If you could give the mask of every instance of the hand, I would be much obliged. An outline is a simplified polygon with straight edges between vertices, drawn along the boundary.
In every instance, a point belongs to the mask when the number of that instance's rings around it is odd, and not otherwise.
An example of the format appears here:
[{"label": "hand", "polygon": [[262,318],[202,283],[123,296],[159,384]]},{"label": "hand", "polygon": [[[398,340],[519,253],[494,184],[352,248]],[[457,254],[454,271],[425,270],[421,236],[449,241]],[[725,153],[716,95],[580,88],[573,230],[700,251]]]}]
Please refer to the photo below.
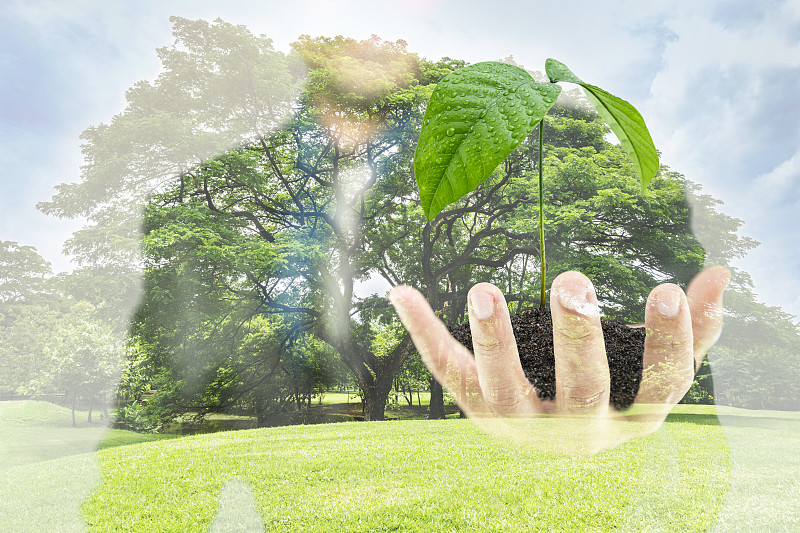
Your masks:
[{"label": "hand", "polygon": [[676,284],[661,284],[650,293],[645,310],[646,335],[641,386],[633,405],[625,411],[617,411],[609,406],[610,380],[596,294],[589,279],[577,272],[564,272],[552,282],[550,307],[552,312],[556,375],[556,396],[554,401],[542,401],[523,374],[505,300],[499,289],[488,283],[476,284],[468,294],[468,309],[475,356],[454,339],[419,292],[407,286],[395,286],[389,297],[429,370],[456,400],[459,406],[481,429],[494,436],[540,450],[582,454],[592,454],[657,430],[673,407],[690,388],[696,371],[708,350],[720,335],[722,320],[722,294],[730,279],[729,271],[723,267],[713,267],[703,271],[694,278],[685,294]]}]

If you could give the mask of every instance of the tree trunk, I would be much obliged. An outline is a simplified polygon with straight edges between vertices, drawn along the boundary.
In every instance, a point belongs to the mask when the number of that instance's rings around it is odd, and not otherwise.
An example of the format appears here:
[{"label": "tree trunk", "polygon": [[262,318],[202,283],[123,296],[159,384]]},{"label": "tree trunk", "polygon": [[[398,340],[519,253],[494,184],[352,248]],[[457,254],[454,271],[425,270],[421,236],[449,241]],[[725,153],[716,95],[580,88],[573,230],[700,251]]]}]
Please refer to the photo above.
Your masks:
[{"label": "tree trunk", "polygon": [[431,377],[430,395],[429,414],[428,419],[444,419],[445,417],[443,398],[443,389],[440,383]]},{"label": "tree trunk", "polygon": [[259,401],[257,399],[255,402],[255,409],[257,421],[256,423],[258,428],[264,427],[266,422],[266,411]]},{"label": "tree trunk", "polygon": [[391,388],[393,376],[389,376],[385,375],[379,375],[372,381],[371,385],[362,385],[362,390],[364,395],[363,412],[365,421],[374,421],[385,420],[385,407]]},{"label": "tree trunk", "polygon": [[376,390],[376,386],[369,389],[363,389],[364,398],[363,399],[362,410],[365,421],[379,421],[385,419],[385,407],[388,397],[389,390],[382,394]]},{"label": "tree trunk", "polygon": [[92,423],[93,405],[93,399],[94,398],[90,397],[89,402],[89,408],[87,420],[90,424]]},{"label": "tree trunk", "polygon": [[346,329],[340,329],[346,333],[334,336],[327,330],[321,327],[320,338],[336,349],[341,355],[342,359],[351,370],[363,394],[362,412],[366,421],[384,420],[386,403],[396,376],[410,352],[412,343],[407,333],[403,340],[393,349],[391,353],[383,357],[377,357],[370,351],[354,342]]}]

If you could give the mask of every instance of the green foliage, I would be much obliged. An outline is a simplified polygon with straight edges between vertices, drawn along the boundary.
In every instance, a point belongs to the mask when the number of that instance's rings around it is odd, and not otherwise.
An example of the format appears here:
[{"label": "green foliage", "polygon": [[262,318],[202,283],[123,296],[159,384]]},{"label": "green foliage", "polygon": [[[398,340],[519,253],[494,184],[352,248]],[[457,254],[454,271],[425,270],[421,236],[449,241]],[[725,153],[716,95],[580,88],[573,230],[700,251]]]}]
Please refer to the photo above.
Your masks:
[{"label": "green foliage", "polygon": [[692,404],[711,405],[715,403],[713,397],[698,379],[694,379],[692,385],[689,390],[681,401],[681,403]]},{"label": "green foliage", "polygon": [[[800,385],[796,377],[800,374],[800,329],[795,318],[779,309],[759,303],[745,285],[737,291],[727,291],[725,302],[725,320],[722,336],[709,355],[713,372],[717,404],[752,409],[800,410]],[[741,283],[744,276],[734,269],[734,280]]]},{"label": "green foliage", "polygon": [[75,405],[79,399],[104,400],[113,389],[123,364],[123,340],[114,327],[104,320],[102,313],[89,302],[63,299],[51,294],[49,299],[37,304],[19,303],[9,310],[4,323],[0,324],[0,335],[3,341],[0,345],[0,391],[41,397],[54,394],[62,394]]},{"label": "green foliage", "polygon": [[[705,253],[691,230],[691,215],[686,195],[693,185],[679,174],[665,170],[649,184],[652,191],[641,197],[638,180],[628,159],[619,147],[606,144],[602,151],[596,153],[593,147],[575,149],[551,148],[551,154],[544,162],[547,168],[545,187],[545,218],[551,222],[546,238],[548,253],[548,283],[563,271],[579,270],[593,280],[605,317],[632,322],[642,322],[645,298],[653,287],[666,281],[685,286],[704,265]],[[534,232],[536,228],[534,220],[526,212],[514,215],[513,227],[518,231]],[[535,173],[530,171],[520,182],[519,187],[534,187]],[[525,282],[532,292],[535,279]],[[553,124],[563,120],[552,118]]]},{"label": "green foliage", "polygon": [[468,66],[447,75],[436,87],[429,102],[415,156],[415,172],[425,215],[430,221],[446,206],[462,197],[488,178],[495,169],[533,130],[554,103],[560,91],[557,82],[577,83],[583,87],[590,102],[615,133],[631,159],[641,179],[642,192],[659,169],[657,152],[641,116],[630,104],[595,86],[584,83],[560,62],[548,58],[545,65],[551,84],[536,82],[524,69],[503,63],[486,62]]},{"label": "green foliage", "polygon": [[415,351],[405,362],[402,368],[395,378],[394,385],[395,389],[395,393],[402,395],[410,406],[414,405],[415,396],[419,404],[422,401],[420,397],[414,395],[420,391],[427,391],[430,386],[432,377],[426,366],[422,361],[419,353]]},{"label": "green foliage", "polygon": [[368,112],[385,106],[397,98],[398,92],[405,91],[417,84],[419,74],[418,57],[407,52],[405,41],[399,40],[395,42],[384,41],[375,36],[363,41],[338,36],[333,38],[320,37],[316,39],[304,34],[291,44],[293,49],[303,61],[309,70],[305,92],[313,101],[323,120],[337,120],[332,114],[337,110],[349,109],[350,119],[362,114],[360,124],[350,123],[361,128],[369,125]]},{"label": "green foliage", "polygon": [[615,134],[633,163],[641,180],[641,188],[642,194],[650,181],[659,170],[659,160],[654,144],[641,115],[632,105],[600,88],[593,85],[587,84],[574,75],[564,64],[552,59],[546,59],[546,72],[551,82],[555,83],[560,81],[575,83],[583,88],[590,102]]},{"label": "green foliage", "polygon": [[414,160],[415,171],[423,209],[428,220],[432,220],[445,206],[457,200],[486,180],[494,170],[534,128],[555,101],[560,91],[558,86],[539,83],[521,68],[501,63],[485,62],[468,66],[449,74],[436,86],[427,107]]},{"label": "green foliage", "polygon": [[153,414],[152,411],[147,412],[145,406],[138,402],[135,402],[128,405],[124,405],[115,411],[114,418],[114,428],[142,433],[154,432],[161,428],[166,420],[161,420],[158,416]]},{"label": "green foliage", "polygon": [[45,288],[45,281],[52,273],[49,263],[41,257],[33,247],[21,245],[12,241],[0,241],[0,314],[9,303],[18,302],[43,292]]},{"label": "green foliage", "polygon": [[[292,246],[272,242],[248,231],[246,220],[230,219],[196,198],[181,202],[166,196],[149,205],[146,212],[144,246],[146,261],[145,298],[137,316],[131,338],[128,365],[117,393],[124,404],[117,415],[117,427],[149,431],[188,413],[200,417],[213,412],[229,412],[257,416],[259,425],[265,425],[270,417],[286,411],[291,405],[303,410],[312,397],[338,380],[341,370],[330,363],[334,356],[326,345],[305,335],[303,326],[268,313],[251,281],[274,278],[292,268]],[[226,173],[233,167],[240,180],[249,178],[249,152],[241,151],[209,163],[206,173]],[[285,290],[280,301],[289,303],[293,290]]]},{"label": "green foliage", "polygon": [[800,409],[800,385],[796,377],[800,374],[800,360],[797,356],[799,341],[792,347],[771,346],[735,347],[723,345],[712,348],[711,363],[714,376],[717,404],[750,409],[771,409],[794,410]]}]

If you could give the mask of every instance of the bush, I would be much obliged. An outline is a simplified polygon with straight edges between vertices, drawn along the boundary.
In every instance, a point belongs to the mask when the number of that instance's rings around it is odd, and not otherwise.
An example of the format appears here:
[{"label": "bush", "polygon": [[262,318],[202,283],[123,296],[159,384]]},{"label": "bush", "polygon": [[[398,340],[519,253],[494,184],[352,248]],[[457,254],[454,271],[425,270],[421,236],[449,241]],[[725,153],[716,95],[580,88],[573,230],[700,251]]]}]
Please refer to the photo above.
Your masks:
[{"label": "bush", "polygon": [[680,403],[687,404],[697,404],[710,405],[714,404],[714,398],[699,381],[698,379],[694,379],[692,385]]},{"label": "bush", "polygon": [[120,408],[115,411],[113,425],[114,428],[134,431],[144,433],[155,432],[164,424],[151,415],[153,413],[148,413],[146,409],[142,404],[136,402],[130,405]]}]

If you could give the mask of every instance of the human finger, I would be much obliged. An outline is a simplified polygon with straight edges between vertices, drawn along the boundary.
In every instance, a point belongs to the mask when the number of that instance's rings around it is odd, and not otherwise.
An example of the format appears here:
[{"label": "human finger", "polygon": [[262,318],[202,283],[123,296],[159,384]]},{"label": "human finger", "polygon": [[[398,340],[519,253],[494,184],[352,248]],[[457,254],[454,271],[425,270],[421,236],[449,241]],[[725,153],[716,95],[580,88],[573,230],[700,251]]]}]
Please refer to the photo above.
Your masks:
[{"label": "human finger", "polygon": [[645,311],[646,334],[642,378],[638,393],[634,403],[634,412],[646,412],[647,416],[639,417],[644,421],[648,421],[654,424],[650,429],[656,429],[664,419],[671,409],[685,394],[691,386],[694,375],[692,324],[688,303],[685,294],[676,284],[662,284],[655,288],[649,295]]},{"label": "human finger", "polygon": [[607,412],[610,392],[610,379],[596,295],[593,285],[587,277],[577,272],[566,272],[559,275],[553,282],[551,289],[551,306],[555,360],[556,392],[556,402],[559,409],[570,413],[599,414]]},{"label": "human finger", "polygon": [[519,416],[538,412],[539,400],[534,389],[525,376],[520,361],[507,307],[504,296],[498,288],[488,283],[479,283],[472,288],[468,295],[468,306],[474,356],[480,385],[484,400],[490,409],[499,416]]},{"label": "human finger", "polygon": [[401,321],[409,333],[424,362],[434,377],[455,399],[461,408],[469,415],[479,415],[489,411],[483,400],[475,362],[467,349],[452,337],[446,327],[435,314],[422,294],[409,286],[396,286],[390,291],[389,298],[396,310]]},{"label": "human finger", "polygon": [[720,335],[722,326],[723,314],[722,300],[724,291],[730,281],[730,273],[728,269],[721,266],[706,268],[695,277],[689,285],[686,295],[689,303],[692,325],[695,368],[699,368],[705,355]]}]

